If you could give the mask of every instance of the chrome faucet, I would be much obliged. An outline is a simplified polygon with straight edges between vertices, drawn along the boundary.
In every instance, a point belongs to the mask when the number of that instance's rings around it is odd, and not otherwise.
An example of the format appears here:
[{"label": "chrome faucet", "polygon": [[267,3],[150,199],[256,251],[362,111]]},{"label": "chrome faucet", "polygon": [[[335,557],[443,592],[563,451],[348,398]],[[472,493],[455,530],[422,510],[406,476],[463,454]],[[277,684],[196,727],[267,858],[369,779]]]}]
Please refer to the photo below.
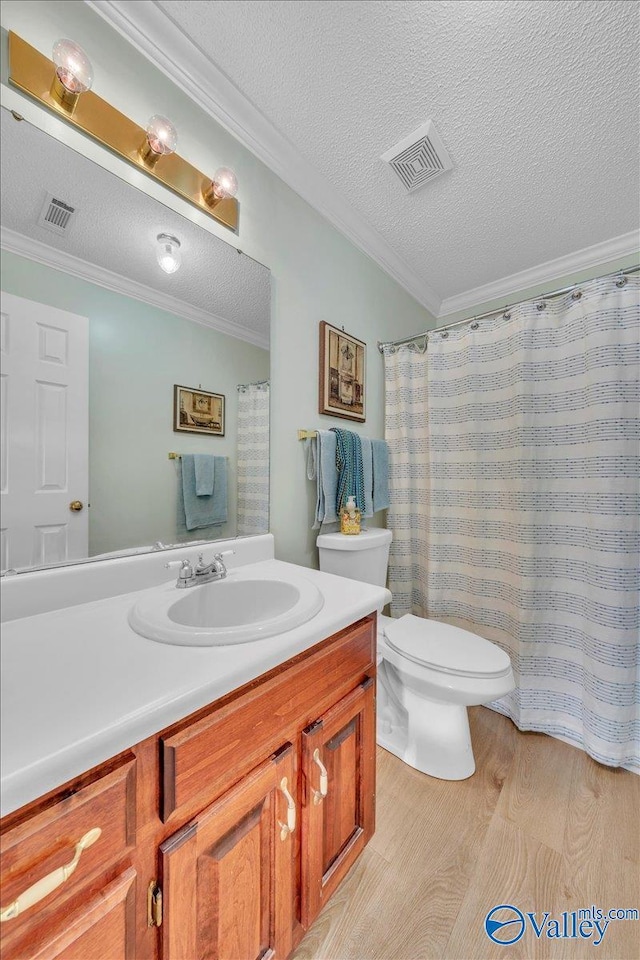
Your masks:
[{"label": "chrome faucet", "polygon": [[227,576],[227,571],[223,557],[235,554],[234,549],[215,554],[211,562],[205,563],[203,555],[199,554],[198,561],[195,568],[188,559],[167,562],[164,567],[171,568],[179,565],[179,570],[176,587],[180,589],[223,579]]}]

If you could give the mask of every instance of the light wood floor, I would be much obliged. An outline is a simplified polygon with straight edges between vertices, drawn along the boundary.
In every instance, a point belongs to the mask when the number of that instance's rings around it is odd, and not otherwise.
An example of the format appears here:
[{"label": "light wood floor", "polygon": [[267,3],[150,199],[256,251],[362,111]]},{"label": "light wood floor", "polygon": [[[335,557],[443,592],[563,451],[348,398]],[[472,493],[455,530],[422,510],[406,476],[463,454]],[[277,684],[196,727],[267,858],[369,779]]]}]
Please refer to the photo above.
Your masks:
[{"label": "light wood floor", "polygon": [[377,830],[366,851],[297,949],[294,960],[412,960],[492,958],[503,960],[596,960],[637,960],[640,956],[640,920],[611,921],[599,947],[590,940],[537,939],[529,927],[521,940],[511,946],[495,945],[487,937],[482,923],[491,907],[505,903],[560,919],[563,912],[588,908],[640,908],[640,776],[601,766],[577,749],[541,734],[519,732],[509,720],[481,706],[469,710],[477,771],[469,780],[455,783],[436,780],[413,770],[385,751],[378,749]]}]

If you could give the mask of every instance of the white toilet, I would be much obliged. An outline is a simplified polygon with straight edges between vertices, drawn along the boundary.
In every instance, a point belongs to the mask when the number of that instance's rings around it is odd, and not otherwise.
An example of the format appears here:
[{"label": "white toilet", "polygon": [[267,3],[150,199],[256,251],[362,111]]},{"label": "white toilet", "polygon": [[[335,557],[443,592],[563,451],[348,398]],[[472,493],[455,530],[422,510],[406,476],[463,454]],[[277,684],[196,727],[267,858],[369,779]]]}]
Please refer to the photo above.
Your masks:
[{"label": "white toilet", "polygon": [[[466,706],[490,702],[514,690],[515,684],[509,656],[494,644],[477,635],[451,625],[410,615],[395,619],[378,615],[378,634],[377,740],[380,745],[413,767],[432,776],[448,780],[460,780],[471,776],[475,769]],[[321,571],[381,586],[386,585],[388,558],[392,534],[389,530],[371,529],[354,536],[332,533],[319,535],[317,540]]]}]

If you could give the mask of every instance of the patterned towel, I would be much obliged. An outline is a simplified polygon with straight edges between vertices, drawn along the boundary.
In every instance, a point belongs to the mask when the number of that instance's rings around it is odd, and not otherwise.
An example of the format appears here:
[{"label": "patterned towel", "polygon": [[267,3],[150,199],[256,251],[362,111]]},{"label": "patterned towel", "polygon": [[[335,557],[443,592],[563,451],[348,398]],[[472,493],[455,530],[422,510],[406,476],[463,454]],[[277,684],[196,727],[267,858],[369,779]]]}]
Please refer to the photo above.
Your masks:
[{"label": "patterned towel", "polygon": [[336,499],[336,511],[338,515],[350,496],[354,496],[357,508],[363,513],[365,512],[365,504],[362,449],[359,435],[352,432],[338,428],[331,428],[331,432],[336,433],[336,464],[338,472],[338,485]]}]

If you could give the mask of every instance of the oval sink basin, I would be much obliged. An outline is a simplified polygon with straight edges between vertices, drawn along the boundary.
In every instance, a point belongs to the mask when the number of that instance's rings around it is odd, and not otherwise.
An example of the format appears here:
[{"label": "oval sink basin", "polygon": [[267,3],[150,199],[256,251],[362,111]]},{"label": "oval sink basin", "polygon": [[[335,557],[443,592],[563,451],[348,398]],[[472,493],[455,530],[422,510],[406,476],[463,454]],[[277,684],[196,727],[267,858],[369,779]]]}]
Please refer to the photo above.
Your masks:
[{"label": "oval sink basin", "polygon": [[292,582],[272,579],[235,579],[228,578],[179,591],[174,589],[168,596],[166,590],[150,593],[137,602],[129,613],[129,623],[136,632],[147,638],[169,644],[203,646],[235,644],[271,637],[301,625],[311,619],[323,606],[324,598],[315,585],[307,581]]}]

